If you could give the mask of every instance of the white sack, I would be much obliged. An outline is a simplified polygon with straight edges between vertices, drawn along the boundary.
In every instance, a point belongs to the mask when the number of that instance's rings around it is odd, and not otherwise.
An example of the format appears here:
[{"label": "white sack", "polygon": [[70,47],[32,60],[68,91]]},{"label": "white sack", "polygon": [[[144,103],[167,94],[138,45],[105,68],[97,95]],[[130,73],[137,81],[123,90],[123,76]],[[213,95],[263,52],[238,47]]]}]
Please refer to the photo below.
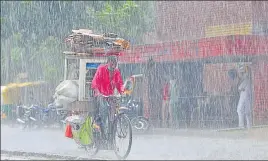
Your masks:
[{"label": "white sack", "polygon": [[54,98],[58,96],[63,96],[71,98],[76,98],[77,100],[78,96],[78,89],[79,87],[77,82],[75,81],[70,80],[66,80],[62,82],[56,87],[55,92]]},{"label": "white sack", "polygon": [[78,99],[76,98],[67,97],[62,95],[57,95],[55,98],[54,102],[56,107],[60,107],[61,106],[65,107],[70,103],[74,102]]}]

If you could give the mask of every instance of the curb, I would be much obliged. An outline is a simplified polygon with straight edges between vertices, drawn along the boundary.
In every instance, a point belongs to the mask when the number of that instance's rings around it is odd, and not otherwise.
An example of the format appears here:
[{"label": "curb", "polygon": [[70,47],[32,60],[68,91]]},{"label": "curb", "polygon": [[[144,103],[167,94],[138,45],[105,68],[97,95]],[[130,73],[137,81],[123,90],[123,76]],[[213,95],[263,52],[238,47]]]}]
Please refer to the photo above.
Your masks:
[{"label": "curb", "polygon": [[[243,138],[247,136],[247,132],[251,131],[252,130],[238,128],[234,128],[218,129],[204,129],[206,130],[198,129],[177,129],[159,128],[153,128],[155,129],[150,129],[148,132],[140,134],[142,135],[158,135],[179,136],[196,137],[194,136],[209,138],[213,137],[218,138],[229,138],[238,139],[242,137]],[[268,128],[268,125],[262,125],[258,126],[253,126],[252,129],[255,129]],[[232,133],[233,132],[239,132],[237,133]],[[227,133],[230,132],[232,132],[231,133]],[[135,134],[138,135],[140,135],[139,134]]]},{"label": "curb", "polygon": [[[228,131],[245,131],[249,129],[243,128],[228,128],[226,129],[221,129],[217,130],[217,132]],[[252,129],[263,128],[268,128],[268,125],[261,125],[257,126],[252,126]]]},{"label": "curb", "polygon": [[145,133],[132,133],[135,135],[158,135],[177,136],[181,136],[194,137],[196,136],[201,137],[206,137],[217,136],[219,132],[218,132],[215,130],[205,130],[187,129],[164,129],[159,128],[155,129],[152,129],[149,131]]},{"label": "curb", "polygon": [[22,156],[37,157],[45,158],[53,160],[103,160],[105,159],[95,158],[91,158],[93,159],[88,158],[78,157],[70,156],[66,156],[55,154],[40,153],[32,152],[15,151],[1,150],[1,154],[13,156],[20,156],[20,157]]},{"label": "curb", "polygon": [[[204,129],[206,130],[198,129],[178,129],[160,128],[153,128],[151,129],[147,132],[141,134],[151,134],[158,135],[167,134],[165,135],[174,134],[207,134],[218,133],[226,131],[247,131],[247,129],[245,128],[240,128],[236,127],[238,128],[234,128],[218,129]],[[268,128],[268,125],[260,125],[256,126],[252,126],[252,129],[263,128]]]},{"label": "curb", "polygon": [[216,130],[210,130],[194,129],[174,129],[162,128],[164,129],[160,128],[154,128],[156,129],[152,129],[146,133],[149,134],[153,134],[158,135],[165,134],[169,135],[167,134],[195,134],[193,133],[200,134],[210,134],[216,132]]}]

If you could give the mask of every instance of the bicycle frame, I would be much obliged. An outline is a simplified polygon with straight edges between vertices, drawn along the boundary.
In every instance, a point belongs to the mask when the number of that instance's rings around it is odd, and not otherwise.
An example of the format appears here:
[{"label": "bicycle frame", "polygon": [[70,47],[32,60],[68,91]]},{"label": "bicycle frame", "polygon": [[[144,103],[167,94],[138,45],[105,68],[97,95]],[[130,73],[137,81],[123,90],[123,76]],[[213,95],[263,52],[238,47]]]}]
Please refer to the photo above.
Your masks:
[{"label": "bicycle frame", "polygon": [[115,117],[118,115],[119,111],[120,104],[118,98],[113,97],[109,97],[107,98],[108,108],[109,106],[108,111],[109,109],[108,114],[108,138],[107,138],[109,143],[110,143],[111,146],[112,144],[112,135]]},{"label": "bicycle frame", "polygon": [[[108,107],[108,116],[107,120],[101,120],[104,119],[100,117],[99,110],[94,114],[93,119],[91,125],[93,128],[93,144],[89,144],[89,149],[85,146],[84,146],[86,150],[93,150],[91,155],[95,155],[99,150],[114,150],[115,153],[118,158],[123,159],[127,157],[130,152],[132,143],[132,130],[131,123],[128,117],[124,114],[124,110],[129,109],[125,107],[120,107],[121,103],[121,97],[113,96],[104,96],[104,99],[106,99]],[[115,137],[117,136],[117,132],[117,128],[118,122],[121,122],[121,117],[127,120],[125,120],[128,125],[129,135],[129,143],[127,151],[124,155],[124,156],[119,155]],[[108,121],[107,133],[105,130],[105,128],[103,125],[98,123],[106,123],[103,121]],[[121,135],[121,132],[118,136],[120,138],[124,138],[127,136],[125,135]],[[89,112],[88,115],[90,115]]]},{"label": "bicycle frame", "polygon": [[[114,125],[114,122],[117,116],[118,117],[120,114],[124,114],[121,111],[121,109],[128,109],[125,107],[120,107],[120,103],[121,97],[115,96],[103,96],[106,100],[108,104],[109,108],[108,109],[108,133],[104,135],[107,135],[108,146],[109,150],[112,146],[113,142],[112,137]],[[104,129],[101,129],[101,132],[104,132]],[[103,139],[105,140],[106,139],[102,138]]]}]

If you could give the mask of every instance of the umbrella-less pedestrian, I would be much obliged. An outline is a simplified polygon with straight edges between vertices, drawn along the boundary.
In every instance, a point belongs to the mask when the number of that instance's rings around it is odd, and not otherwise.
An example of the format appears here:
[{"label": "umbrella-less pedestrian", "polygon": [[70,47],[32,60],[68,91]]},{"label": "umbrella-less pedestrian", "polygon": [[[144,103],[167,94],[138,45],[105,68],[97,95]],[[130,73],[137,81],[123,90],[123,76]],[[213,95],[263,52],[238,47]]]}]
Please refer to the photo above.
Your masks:
[{"label": "umbrella-less pedestrian", "polygon": [[248,71],[246,66],[244,66],[240,68],[239,71],[241,75],[241,82],[238,88],[239,92],[240,92],[240,96],[237,108],[237,110],[239,121],[239,126],[240,128],[244,128],[244,121],[246,117],[247,127],[248,128],[252,127],[251,126],[252,121],[251,116],[251,111],[252,97],[251,84]]}]

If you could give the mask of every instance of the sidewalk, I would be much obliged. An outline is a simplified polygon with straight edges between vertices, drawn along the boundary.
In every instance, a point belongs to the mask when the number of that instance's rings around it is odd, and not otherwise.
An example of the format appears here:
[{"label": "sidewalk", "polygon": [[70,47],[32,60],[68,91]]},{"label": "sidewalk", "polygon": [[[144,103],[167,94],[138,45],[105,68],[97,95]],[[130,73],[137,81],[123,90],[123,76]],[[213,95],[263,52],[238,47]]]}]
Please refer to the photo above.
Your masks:
[{"label": "sidewalk", "polygon": [[250,130],[237,128],[221,129],[216,130],[206,129],[179,129],[159,128],[154,128],[147,132],[145,135],[173,135],[199,137],[215,137],[226,138],[239,139],[244,138],[268,140],[268,125],[263,125],[265,126],[255,126],[251,129]]}]

